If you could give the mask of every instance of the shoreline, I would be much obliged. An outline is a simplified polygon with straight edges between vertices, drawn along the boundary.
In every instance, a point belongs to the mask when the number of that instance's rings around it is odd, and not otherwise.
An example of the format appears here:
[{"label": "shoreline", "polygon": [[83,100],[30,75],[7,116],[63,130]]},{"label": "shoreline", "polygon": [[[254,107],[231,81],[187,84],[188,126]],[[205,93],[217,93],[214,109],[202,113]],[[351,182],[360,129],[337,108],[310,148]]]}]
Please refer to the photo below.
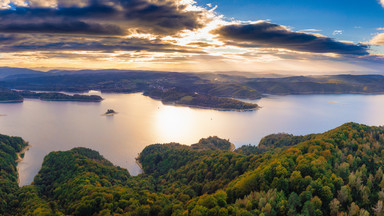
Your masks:
[{"label": "shoreline", "polygon": [[141,170],[141,174],[144,174],[145,173],[142,167],[142,165],[139,161],[139,159],[140,155],[139,154],[136,158],[135,156],[135,163],[138,165]]},{"label": "shoreline", "polygon": [[5,101],[0,101],[0,103],[21,103],[25,100],[3,100]]},{"label": "shoreline", "polygon": [[[61,101],[66,102],[64,101],[75,102],[101,102],[105,99],[99,100],[89,100],[73,99],[48,99],[32,98],[28,98],[30,99],[38,99],[42,101]],[[27,98],[29,97],[25,97]]]},{"label": "shoreline", "polygon": [[113,113],[106,114],[106,113],[100,115],[103,116],[113,116],[119,113],[117,112]]},{"label": "shoreline", "polygon": [[258,104],[257,107],[249,109],[241,109],[225,108],[221,108],[207,107],[196,105],[178,104],[174,102],[170,103],[165,103],[162,101],[161,101],[164,105],[168,105],[182,107],[187,107],[191,108],[204,109],[220,111],[229,111],[246,112],[255,111],[260,109],[261,108]]},{"label": "shoreline", "polygon": [[[24,157],[25,156],[21,157],[21,155],[26,153],[32,146],[27,143],[29,142],[26,142],[27,145],[19,152],[16,153],[17,159],[15,161],[17,164],[23,161]],[[19,170],[18,166],[17,167],[16,165],[17,173],[17,183],[19,186],[20,182],[20,179]]]},{"label": "shoreline", "polygon": [[179,107],[187,107],[191,108],[204,109],[220,111],[229,111],[246,112],[260,110],[258,109],[263,108],[257,104],[256,105],[257,107],[249,109],[243,109],[225,108],[207,107],[205,106],[197,105],[179,104],[175,102],[166,102],[162,101],[160,97],[149,96],[149,95],[143,93],[142,95],[149,97],[152,99],[161,101],[163,103],[161,104],[167,105]]}]

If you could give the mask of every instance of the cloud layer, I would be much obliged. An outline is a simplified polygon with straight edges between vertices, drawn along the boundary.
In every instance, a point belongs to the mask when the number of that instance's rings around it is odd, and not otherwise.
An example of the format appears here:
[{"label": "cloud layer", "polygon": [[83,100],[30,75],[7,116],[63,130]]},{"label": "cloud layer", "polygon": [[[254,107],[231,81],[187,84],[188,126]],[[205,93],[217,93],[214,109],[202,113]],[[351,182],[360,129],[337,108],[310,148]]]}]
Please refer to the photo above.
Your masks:
[{"label": "cloud layer", "polygon": [[153,40],[142,38],[131,38],[127,39],[116,37],[95,37],[90,39],[81,37],[69,37],[61,36],[62,37],[55,36],[43,35],[35,36],[10,34],[12,35],[0,35],[0,48],[3,53],[33,51],[93,51],[105,53],[112,53],[116,51],[126,51],[139,52],[143,51],[150,52],[162,52],[167,53],[171,52],[178,53],[204,53],[200,49],[176,45],[162,41],[157,39]]},{"label": "cloud layer", "polygon": [[62,33],[85,34],[88,32],[91,34],[114,34],[119,35],[127,31],[134,29],[140,32],[147,33],[153,33],[165,35],[174,34],[182,30],[192,30],[203,27],[205,20],[204,11],[187,10],[188,5],[182,4],[177,4],[176,1],[168,0],[155,1],[147,0],[91,0],[87,1],[83,0],[75,1],[60,0],[55,2],[53,1],[48,4],[42,0],[28,0],[25,5],[17,2],[13,2],[16,6],[0,10],[0,32],[13,33]]},{"label": "cloud layer", "polygon": [[213,33],[218,35],[219,39],[223,41],[227,44],[243,47],[268,47],[283,48],[293,50],[306,52],[323,53],[349,54],[352,55],[368,55],[367,51],[368,47],[364,45],[342,42],[337,41],[331,38],[319,35],[292,31],[283,26],[267,22],[260,22],[252,24],[236,24],[223,26],[213,30]]},{"label": "cloud layer", "polygon": [[374,37],[373,38],[370,42],[370,44],[375,45],[384,45],[384,33],[379,33],[381,34],[378,34]]},{"label": "cloud layer", "polygon": [[[148,69],[163,70],[194,70],[248,70],[262,64],[264,68],[285,67],[294,68],[295,72],[299,65],[306,70],[313,68],[314,62],[320,63],[333,61],[339,64],[347,62],[357,62],[363,59],[370,59],[369,46],[340,41],[319,34],[309,33],[322,31],[315,28],[309,28],[297,33],[284,26],[263,21],[249,22],[245,23],[239,20],[228,19],[214,11],[216,7],[209,4],[210,10],[192,0],[0,0],[0,65],[15,66],[27,66],[36,65],[40,67],[62,65],[73,67],[113,67],[126,68],[132,66]],[[384,34],[379,34],[369,43],[375,45],[384,45]],[[328,71],[338,67],[332,64],[332,67],[324,67]],[[374,58],[378,63],[382,59]]]}]

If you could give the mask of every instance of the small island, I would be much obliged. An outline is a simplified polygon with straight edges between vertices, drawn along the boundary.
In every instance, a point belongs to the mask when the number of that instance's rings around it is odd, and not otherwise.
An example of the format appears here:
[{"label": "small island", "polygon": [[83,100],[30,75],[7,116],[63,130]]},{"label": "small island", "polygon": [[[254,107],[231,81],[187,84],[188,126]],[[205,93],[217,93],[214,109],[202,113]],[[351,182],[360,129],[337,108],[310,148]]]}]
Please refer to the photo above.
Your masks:
[{"label": "small island", "polygon": [[108,116],[117,114],[117,112],[112,109],[108,109],[106,113],[103,115],[108,115]]},{"label": "small island", "polygon": [[19,92],[18,92],[22,97],[27,98],[34,98],[39,99],[45,101],[69,101],[88,102],[99,102],[103,100],[103,98],[97,95],[80,95],[78,94],[70,95],[62,93],[53,92],[45,93],[40,93],[29,91],[21,91]]}]

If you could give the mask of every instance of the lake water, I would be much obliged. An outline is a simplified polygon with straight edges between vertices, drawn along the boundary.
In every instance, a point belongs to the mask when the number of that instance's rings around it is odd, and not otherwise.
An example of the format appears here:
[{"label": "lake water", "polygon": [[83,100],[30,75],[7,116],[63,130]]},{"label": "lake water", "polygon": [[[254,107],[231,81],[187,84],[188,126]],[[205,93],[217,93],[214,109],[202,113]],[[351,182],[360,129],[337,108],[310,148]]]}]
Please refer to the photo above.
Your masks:
[{"label": "lake water", "polygon": [[[128,169],[131,174],[137,175],[140,171],[134,159],[145,146],[156,143],[178,142],[185,144],[194,144],[201,138],[215,135],[228,139],[238,147],[245,144],[257,145],[261,138],[271,133],[284,132],[300,135],[323,132],[350,121],[372,125],[382,125],[384,121],[384,95],[312,95],[290,96],[273,96],[255,101],[262,107],[259,111],[247,112],[232,112],[169,106],[138,93],[136,94],[104,94],[100,95],[106,99],[100,103],[70,102],[52,102],[28,99],[24,103],[10,104],[0,104],[0,117],[0,133],[8,135],[21,136],[31,144],[32,148],[26,153],[23,161],[18,165],[21,185],[30,184],[41,166],[44,156],[52,151],[68,150],[74,147],[87,147],[98,151],[107,159],[117,165]],[[113,109],[119,113],[114,116],[101,116],[108,109]]]}]

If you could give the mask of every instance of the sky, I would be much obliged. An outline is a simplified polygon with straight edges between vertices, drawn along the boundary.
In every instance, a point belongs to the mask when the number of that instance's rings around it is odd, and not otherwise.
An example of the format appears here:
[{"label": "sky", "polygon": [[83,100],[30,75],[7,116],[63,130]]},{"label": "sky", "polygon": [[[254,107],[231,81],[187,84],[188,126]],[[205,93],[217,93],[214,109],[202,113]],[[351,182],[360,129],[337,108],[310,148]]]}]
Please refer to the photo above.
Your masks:
[{"label": "sky", "polygon": [[57,69],[126,69],[200,72],[221,71],[235,71],[296,74],[302,75],[347,73],[362,74],[382,73],[381,69],[384,65],[384,0],[229,0],[37,0],[0,0],[0,66],[20,67],[44,70]]}]

